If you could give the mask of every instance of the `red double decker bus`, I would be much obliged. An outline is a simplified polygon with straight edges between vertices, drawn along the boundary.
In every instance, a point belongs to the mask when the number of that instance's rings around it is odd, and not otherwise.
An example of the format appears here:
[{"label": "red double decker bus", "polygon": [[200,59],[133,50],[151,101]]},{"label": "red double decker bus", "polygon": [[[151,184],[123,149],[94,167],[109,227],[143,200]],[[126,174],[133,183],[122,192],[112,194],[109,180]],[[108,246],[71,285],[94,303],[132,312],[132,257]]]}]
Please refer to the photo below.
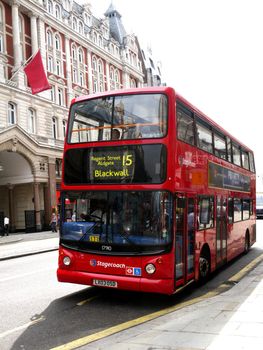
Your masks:
[{"label": "red double decker bus", "polygon": [[72,101],[65,144],[61,190],[61,229],[59,255],[58,281],[138,291],[172,294],[179,288],[194,280],[205,280],[210,273],[243,252],[247,252],[256,239],[255,212],[255,170],[253,152],[180,96],[171,87],[157,87],[114,91],[77,98]]}]

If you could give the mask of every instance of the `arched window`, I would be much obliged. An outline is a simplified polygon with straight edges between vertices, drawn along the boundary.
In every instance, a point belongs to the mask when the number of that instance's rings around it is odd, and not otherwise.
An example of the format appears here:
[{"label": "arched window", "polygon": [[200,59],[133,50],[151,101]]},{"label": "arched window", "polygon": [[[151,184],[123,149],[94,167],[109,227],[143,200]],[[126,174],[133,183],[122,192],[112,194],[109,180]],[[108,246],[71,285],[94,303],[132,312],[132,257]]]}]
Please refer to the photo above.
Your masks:
[{"label": "arched window", "polygon": [[101,35],[99,35],[98,44],[100,47],[103,47],[103,40]]},{"label": "arched window", "polygon": [[101,59],[99,59],[98,62],[98,77],[99,87],[99,91],[102,92],[104,91],[104,72],[103,67],[104,67],[103,63]]},{"label": "arched window", "polygon": [[92,60],[92,67],[95,72],[97,72],[97,61],[96,57],[93,57]]},{"label": "arched window", "polygon": [[49,72],[53,72],[53,67],[54,65],[53,58],[52,56],[48,56],[47,65],[47,69]]},{"label": "arched window", "polygon": [[73,30],[77,30],[77,19],[74,17],[73,16],[72,25]]},{"label": "arched window", "polygon": [[59,5],[57,3],[55,6],[55,16],[57,19],[61,19],[61,9]]},{"label": "arched window", "polygon": [[35,133],[36,131],[36,114],[34,109],[30,108],[28,110],[28,129],[29,133]]},{"label": "arched window", "polygon": [[93,39],[94,43],[97,43],[98,39],[97,38],[97,34],[95,31],[93,34]]},{"label": "arched window", "polygon": [[130,81],[130,86],[131,88],[135,88],[136,86],[136,82],[134,78],[131,78]]},{"label": "arched window", "polygon": [[57,119],[56,117],[52,117],[52,135],[54,139],[57,139]]},{"label": "arched window", "polygon": [[54,47],[53,46],[53,36],[51,31],[49,29],[47,32],[47,44],[48,48]]},{"label": "arched window", "polygon": [[77,58],[76,50],[76,46],[74,44],[72,47],[72,56],[73,60],[76,60]]},{"label": "arched window", "polygon": [[58,103],[61,107],[62,106],[64,105],[64,90],[62,88],[58,88]]},{"label": "arched window", "polygon": [[56,50],[60,50],[61,48],[61,42],[60,38],[58,34],[56,34],[55,37],[55,46]]},{"label": "arched window", "polygon": [[79,22],[79,32],[82,36],[84,32],[84,27],[82,22],[80,20]]},{"label": "arched window", "polygon": [[56,60],[56,74],[60,76],[61,74],[61,61],[60,60]]},{"label": "arched window", "polygon": [[47,9],[48,13],[53,14],[53,2],[50,0],[48,0],[47,7]]},{"label": "arched window", "polygon": [[67,123],[65,119],[62,121],[63,134],[64,138],[66,135],[66,131]]},{"label": "arched window", "polygon": [[117,69],[115,69],[114,77],[115,83],[115,87],[116,89],[120,88],[120,77],[119,70]]},{"label": "arched window", "polygon": [[83,63],[84,61],[83,55],[84,57],[83,51],[80,47],[78,50],[78,57],[79,63]]},{"label": "arched window", "polygon": [[12,102],[9,102],[8,105],[8,125],[12,125],[16,123],[17,119],[17,113],[16,104]]},{"label": "arched window", "polygon": [[80,72],[80,85],[83,86],[85,85],[84,78],[84,73],[82,72]]},{"label": "arched window", "polygon": [[112,67],[110,67],[110,90],[114,90],[115,86],[114,75],[114,68]]}]

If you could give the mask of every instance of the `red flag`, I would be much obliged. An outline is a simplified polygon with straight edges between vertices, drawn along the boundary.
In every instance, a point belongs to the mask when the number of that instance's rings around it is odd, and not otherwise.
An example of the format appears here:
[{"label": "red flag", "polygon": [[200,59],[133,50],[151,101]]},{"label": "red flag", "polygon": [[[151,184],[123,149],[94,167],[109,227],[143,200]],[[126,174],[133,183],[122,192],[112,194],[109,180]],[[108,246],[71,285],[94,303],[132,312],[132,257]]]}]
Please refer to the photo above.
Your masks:
[{"label": "red flag", "polygon": [[31,87],[32,93],[32,94],[36,94],[48,89],[52,88],[51,87],[48,82],[46,74],[44,68],[40,52],[40,49],[36,54],[26,66],[24,67],[24,71],[27,76],[29,86]]}]

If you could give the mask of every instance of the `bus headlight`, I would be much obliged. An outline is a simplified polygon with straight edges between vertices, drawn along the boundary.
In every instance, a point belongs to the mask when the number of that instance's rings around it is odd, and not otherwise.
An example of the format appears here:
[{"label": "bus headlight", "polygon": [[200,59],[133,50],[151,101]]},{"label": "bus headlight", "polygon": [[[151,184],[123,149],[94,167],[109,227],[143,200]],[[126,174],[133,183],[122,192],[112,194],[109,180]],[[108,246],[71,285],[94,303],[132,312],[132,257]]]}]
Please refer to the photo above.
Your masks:
[{"label": "bus headlight", "polygon": [[147,264],[145,268],[146,272],[149,274],[153,274],[156,270],[155,265],[151,263],[149,264]]},{"label": "bus headlight", "polygon": [[63,258],[63,263],[65,266],[69,266],[71,264],[71,260],[70,257],[66,256]]}]

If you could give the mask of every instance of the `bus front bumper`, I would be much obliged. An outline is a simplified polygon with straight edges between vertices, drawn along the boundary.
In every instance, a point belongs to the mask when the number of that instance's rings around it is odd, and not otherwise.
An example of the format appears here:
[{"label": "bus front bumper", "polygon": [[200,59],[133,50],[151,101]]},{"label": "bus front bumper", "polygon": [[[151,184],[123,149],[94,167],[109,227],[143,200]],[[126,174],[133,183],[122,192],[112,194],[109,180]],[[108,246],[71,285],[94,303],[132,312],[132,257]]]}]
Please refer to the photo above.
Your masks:
[{"label": "bus front bumper", "polygon": [[57,271],[57,277],[59,282],[64,282],[103,287],[134,291],[153,293],[157,293],[170,295],[174,293],[174,280],[170,279],[158,279],[138,277],[127,276],[113,275],[99,274],[76,271],[67,270],[59,268]]}]

